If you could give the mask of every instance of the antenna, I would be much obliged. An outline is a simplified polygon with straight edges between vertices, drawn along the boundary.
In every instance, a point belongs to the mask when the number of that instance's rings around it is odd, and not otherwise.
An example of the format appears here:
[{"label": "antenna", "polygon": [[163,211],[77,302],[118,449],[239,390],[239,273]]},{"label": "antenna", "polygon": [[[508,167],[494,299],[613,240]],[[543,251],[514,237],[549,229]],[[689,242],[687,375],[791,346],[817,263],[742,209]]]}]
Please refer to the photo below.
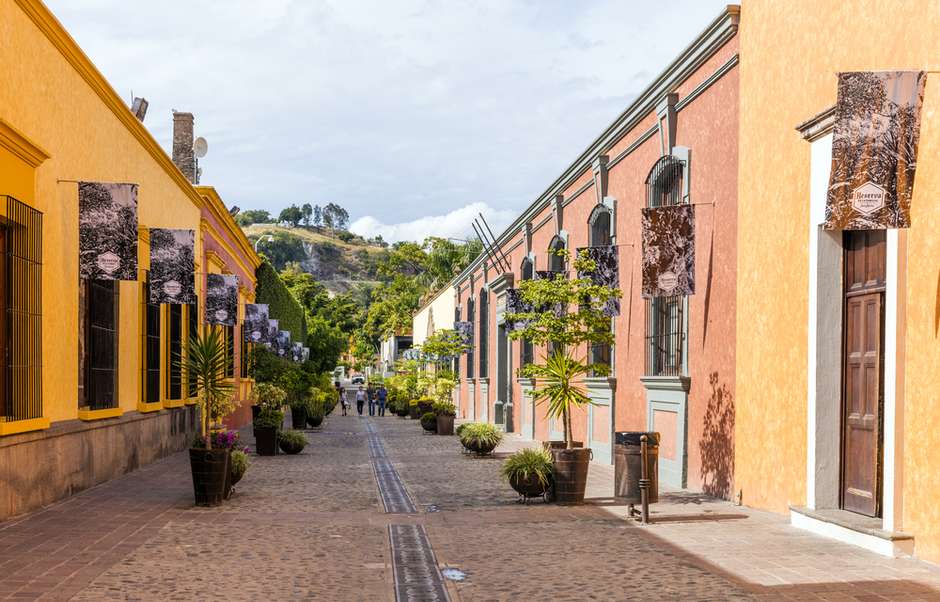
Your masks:
[{"label": "antenna", "polygon": [[481,234],[480,230],[479,230],[475,220],[471,224],[478,237],[484,245],[484,250],[487,256],[491,262],[495,263],[489,244],[486,240]]},{"label": "antenna", "polygon": [[511,265],[501,248],[496,244],[496,240],[495,236],[489,226],[482,213],[479,213],[480,220],[485,228],[493,242],[493,244],[496,249],[500,254],[507,267],[507,270],[511,271]]},{"label": "antenna", "polygon": [[208,151],[208,144],[204,137],[197,137],[193,143],[193,150],[194,154],[197,158],[201,158],[205,157]]}]

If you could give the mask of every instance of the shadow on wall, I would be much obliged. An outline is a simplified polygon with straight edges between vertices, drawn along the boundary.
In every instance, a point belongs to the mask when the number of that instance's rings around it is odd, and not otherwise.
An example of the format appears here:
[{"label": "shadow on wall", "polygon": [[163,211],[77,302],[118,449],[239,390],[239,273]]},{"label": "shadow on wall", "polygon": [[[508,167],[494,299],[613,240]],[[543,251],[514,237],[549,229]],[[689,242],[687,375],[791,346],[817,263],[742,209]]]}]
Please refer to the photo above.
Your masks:
[{"label": "shadow on wall", "polygon": [[733,438],[735,417],[733,396],[726,384],[719,384],[719,377],[717,371],[709,374],[709,383],[712,390],[704,418],[702,439],[700,444],[701,464],[701,475],[703,486],[703,492],[709,495],[726,499],[730,498],[734,468],[734,449]]}]

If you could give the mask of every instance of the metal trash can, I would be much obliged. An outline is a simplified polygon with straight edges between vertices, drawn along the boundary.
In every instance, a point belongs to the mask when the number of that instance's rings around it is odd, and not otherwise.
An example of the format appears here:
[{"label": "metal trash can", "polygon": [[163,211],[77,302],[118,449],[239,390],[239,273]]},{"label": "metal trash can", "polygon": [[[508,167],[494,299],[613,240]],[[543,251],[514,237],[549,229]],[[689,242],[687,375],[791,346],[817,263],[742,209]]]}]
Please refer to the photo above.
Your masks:
[{"label": "metal trash can", "polygon": [[615,483],[614,497],[617,501],[632,505],[641,503],[641,492],[639,484],[642,466],[641,455],[641,435],[647,435],[647,472],[650,483],[648,491],[648,503],[654,503],[658,501],[658,445],[660,438],[659,432],[616,432],[614,449]]}]

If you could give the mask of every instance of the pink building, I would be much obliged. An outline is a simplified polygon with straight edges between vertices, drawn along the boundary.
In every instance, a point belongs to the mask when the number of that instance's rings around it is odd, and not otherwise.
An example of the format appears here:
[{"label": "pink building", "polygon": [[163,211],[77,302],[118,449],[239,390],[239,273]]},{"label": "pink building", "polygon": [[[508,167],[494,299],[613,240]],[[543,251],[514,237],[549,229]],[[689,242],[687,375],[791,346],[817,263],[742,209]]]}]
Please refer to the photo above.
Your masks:
[{"label": "pink building", "polygon": [[[625,430],[655,430],[661,434],[659,478],[664,484],[728,496],[732,490],[733,463],[738,115],[738,7],[729,7],[607,128],[576,159],[496,240],[508,266],[483,254],[455,279],[458,320],[473,322],[474,345],[459,363],[458,411],[465,418],[494,423],[537,440],[562,439],[561,424],[554,424],[527,394],[534,383],[518,376],[517,369],[531,357],[539,357],[545,352],[508,339],[504,319],[505,291],[539,271],[568,269],[548,249],[616,245],[620,265],[621,313],[613,321],[616,343],[610,348],[583,349],[596,361],[611,364],[610,376],[589,378],[587,384],[594,404],[573,416],[574,439],[593,449],[595,461],[611,463],[613,432]],[[696,205],[696,293],[692,296],[644,300],[640,293],[641,208],[682,203]]]}]

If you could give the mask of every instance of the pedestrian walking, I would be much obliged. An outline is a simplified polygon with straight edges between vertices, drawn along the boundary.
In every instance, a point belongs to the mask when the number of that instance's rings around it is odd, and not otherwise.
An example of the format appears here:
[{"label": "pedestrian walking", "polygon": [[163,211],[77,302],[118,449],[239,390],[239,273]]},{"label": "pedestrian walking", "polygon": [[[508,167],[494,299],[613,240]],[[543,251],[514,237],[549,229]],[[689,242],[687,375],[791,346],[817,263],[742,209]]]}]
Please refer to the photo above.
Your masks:
[{"label": "pedestrian walking", "polygon": [[367,398],[367,394],[363,387],[360,385],[356,394],[356,399],[357,409],[358,415],[362,416],[363,412],[363,408],[365,404]]},{"label": "pedestrian walking", "polygon": [[341,403],[342,416],[347,416],[347,412],[349,404],[347,398],[345,389],[337,382],[337,389],[339,400],[340,405]]},{"label": "pedestrian walking", "polygon": [[370,384],[367,389],[367,395],[369,416],[375,416],[375,404],[376,406],[375,390],[374,385]]},{"label": "pedestrian walking", "polygon": [[379,416],[385,416],[385,411],[387,399],[387,391],[383,384],[380,384],[377,392],[377,396],[378,408]]}]

